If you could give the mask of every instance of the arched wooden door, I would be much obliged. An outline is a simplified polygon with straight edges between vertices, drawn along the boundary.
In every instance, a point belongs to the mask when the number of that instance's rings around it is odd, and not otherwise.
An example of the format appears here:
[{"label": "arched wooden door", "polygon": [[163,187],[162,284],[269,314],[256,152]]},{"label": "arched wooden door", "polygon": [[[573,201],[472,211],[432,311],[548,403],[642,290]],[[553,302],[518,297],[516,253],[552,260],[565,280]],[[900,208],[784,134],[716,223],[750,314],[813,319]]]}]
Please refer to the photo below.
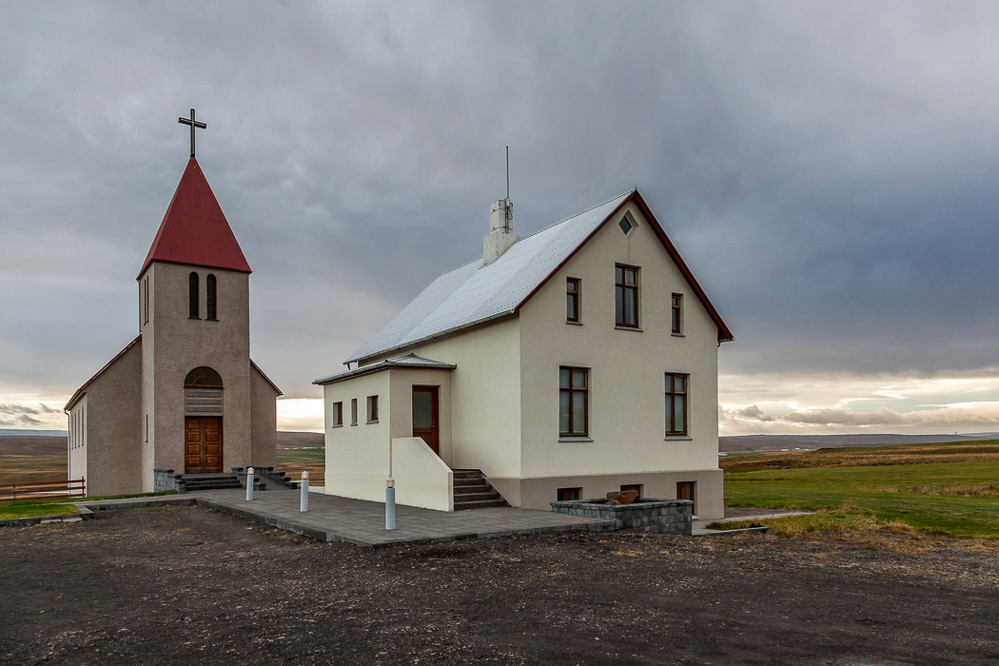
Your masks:
[{"label": "arched wooden door", "polygon": [[223,468],[223,435],[222,396],[223,384],[221,376],[212,368],[198,367],[191,371],[185,379],[185,473],[212,472],[221,472]]}]

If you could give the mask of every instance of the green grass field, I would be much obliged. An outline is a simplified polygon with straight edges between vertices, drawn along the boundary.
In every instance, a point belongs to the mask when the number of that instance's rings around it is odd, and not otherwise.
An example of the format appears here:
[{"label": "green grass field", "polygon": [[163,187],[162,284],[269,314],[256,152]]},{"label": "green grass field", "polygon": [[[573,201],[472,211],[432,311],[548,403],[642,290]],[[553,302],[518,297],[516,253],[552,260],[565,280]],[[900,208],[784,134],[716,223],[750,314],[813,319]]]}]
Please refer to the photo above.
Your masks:
[{"label": "green grass field", "polygon": [[[899,447],[840,449],[787,456],[761,456],[753,471],[734,471],[750,467],[751,458],[740,458],[736,464],[726,465],[725,494],[727,505],[810,510],[849,510],[887,522],[900,521],[923,533],[943,536],[999,538],[999,455],[995,442],[984,442],[979,445],[964,443],[960,445],[922,445],[906,452]],[[821,466],[802,466],[810,458]],[[790,459],[786,467],[777,463],[780,458]],[[940,459],[965,461],[935,462]],[[867,464],[852,465],[852,461]]]},{"label": "green grass field", "polygon": [[79,513],[78,509],[70,504],[61,503],[57,500],[26,500],[24,501],[11,501],[0,504],[0,520],[27,517],[73,514]]},{"label": "green grass field", "polygon": [[279,468],[295,481],[299,480],[302,471],[308,471],[310,475],[310,484],[314,486],[323,485],[325,466],[325,449],[297,449],[279,448],[277,456]]}]

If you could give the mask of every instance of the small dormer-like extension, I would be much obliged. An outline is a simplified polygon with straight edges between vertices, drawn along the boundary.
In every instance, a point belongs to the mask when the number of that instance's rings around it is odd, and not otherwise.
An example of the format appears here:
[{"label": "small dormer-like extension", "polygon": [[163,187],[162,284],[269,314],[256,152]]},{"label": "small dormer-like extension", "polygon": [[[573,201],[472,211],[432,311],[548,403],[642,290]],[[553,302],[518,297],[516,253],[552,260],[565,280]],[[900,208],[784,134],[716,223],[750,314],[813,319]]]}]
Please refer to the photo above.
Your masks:
[{"label": "small dormer-like extension", "polygon": [[513,203],[508,199],[495,201],[490,207],[490,233],[483,239],[483,253],[484,263],[488,265],[496,260],[510,247],[521,238],[513,232]]}]

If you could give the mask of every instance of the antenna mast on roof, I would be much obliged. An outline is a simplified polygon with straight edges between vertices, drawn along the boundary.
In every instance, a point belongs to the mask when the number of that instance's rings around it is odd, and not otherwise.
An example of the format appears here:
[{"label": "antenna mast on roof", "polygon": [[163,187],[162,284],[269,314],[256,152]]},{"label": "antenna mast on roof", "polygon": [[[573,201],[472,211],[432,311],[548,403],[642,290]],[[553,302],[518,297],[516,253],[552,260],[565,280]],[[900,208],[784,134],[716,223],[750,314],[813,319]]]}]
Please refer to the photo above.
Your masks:
[{"label": "antenna mast on roof", "polygon": [[509,146],[506,146],[506,200],[509,201],[510,199],[510,182],[509,159]]},{"label": "antenna mast on roof", "polygon": [[512,230],[513,210],[513,205],[510,196],[510,178],[509,155],[509,146],[506,146],[506,205],[506,216],[505,229],[508,233]]}]

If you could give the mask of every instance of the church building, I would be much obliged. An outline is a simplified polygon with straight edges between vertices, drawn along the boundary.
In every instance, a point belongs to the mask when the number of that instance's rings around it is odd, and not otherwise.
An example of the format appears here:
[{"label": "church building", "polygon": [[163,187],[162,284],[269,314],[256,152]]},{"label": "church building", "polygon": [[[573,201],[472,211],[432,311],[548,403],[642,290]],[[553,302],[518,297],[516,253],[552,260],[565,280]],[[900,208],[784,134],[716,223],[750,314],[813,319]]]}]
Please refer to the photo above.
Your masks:
[{"label": "church building", "polygon": [[507,199],[493,203],[481,257],[440,276],[346,361],[348,370],[315,380],[324,387],[326,438],[326,493],[382,502],[389,476],[394,484],[397,502],[447,511],[493,505],[487,494],[469,490],[471,477],[480,476],[511,506],[548,510],[552,501],[603,497],[607,492],[634,489],[644,497],[690,499],[699,518],[715,518],[723,515],[723,477],[718,465],[717,349],[732,335],[638,191],[633,189],[522,239],[514,233],[512,203]]},{"label": "church building", "polygon": [[193,152],[137,277],[139,335],[76,391],[65,408],[69,415],[68,478],[85,478],[88,496],[148,492],[159,489],[166,474],[202,474],[230,471],[231,467],[276,466],[276,398],[282,393],[249,358],[249,265],[195,157]]}]

